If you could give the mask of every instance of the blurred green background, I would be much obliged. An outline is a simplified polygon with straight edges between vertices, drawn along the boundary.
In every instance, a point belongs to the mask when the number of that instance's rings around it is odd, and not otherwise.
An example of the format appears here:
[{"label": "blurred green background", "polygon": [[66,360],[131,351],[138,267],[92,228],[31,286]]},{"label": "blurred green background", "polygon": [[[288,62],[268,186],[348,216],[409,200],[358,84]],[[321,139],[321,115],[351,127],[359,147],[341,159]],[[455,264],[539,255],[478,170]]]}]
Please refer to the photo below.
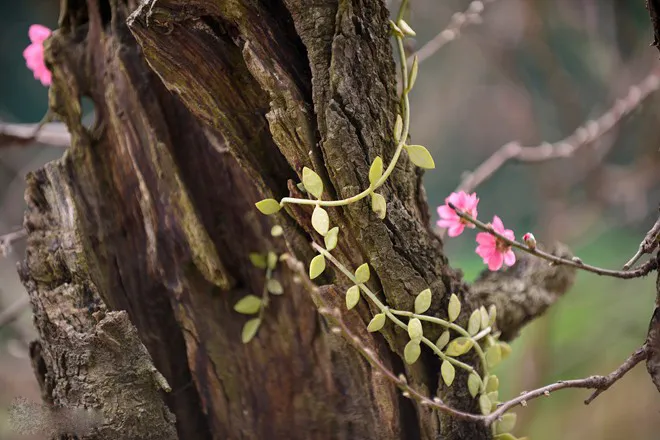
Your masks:
[{"label": "blurred green background", "polygon": [[[425,175],[427,195],[436,220],[435,208],[456,187],[463,173],[476,167],[503,144],[515,139],[526,145],[557,141],[572,133],[581,123],[601,115],[634,84],[659,67],[657,50],[649,46],[653,35],[643,0],[498,0],[487,2],[482,23],[466,27],[460,37],[423,63],[411,99],[413,140],[430,148],[438,167]],[[611,132],[569,159],[537,164],[507,164],[479,188],[481,219],[490,219],[495,213],[519,236],[532,230],[541,244],[562,241],[586,262],[617,269],[631,256],[656,217],[660,195],[660,93],[650,97]],[[528,327],[513,345],[514,354],[499,367],[504,398],[557,380],[609,373],[643,342],[654,301],[654,279],[622,281],[581,273],[573,289],[543,317]],[[654,440],[660,438],[660,396],[641,365],[587,407],[582,402],[590,393],[583,390],[561,391],[518,410],[519,422],[515,434],[538,440],[612,440],[625,439]],[[58,5],[56,1],[25,0],[21,2],[4,2],[0,9],[0,119],[6,122],[37,122],[46,110],[47,92],[25,67],[21,52],[28,43],[27,28],[32,22],[56,27]],[[14,230],[22,224],[24,174],[63,154],[61,149],[36,145],[0,151],[0,234]],[[34,335],[28,311],[17,322],[0,329],[0,408],[5,408],[16,394],[37,400],[40,395],[27,358],[27,343]],[[447,25],[454,12],[466,10],[468,1],[411,0],[412,12],[409,22],[417,32],[417,49]],[[446,242],[452,265],[462,268],[470,281],[484,268],[475,251],[473,231]],[[10,256],[0,260],[0,310],[25,295],[14,269],[25,248],[20,242]],[[0,411],[0,438],[14,438],[7,430],[6,413]]]}]

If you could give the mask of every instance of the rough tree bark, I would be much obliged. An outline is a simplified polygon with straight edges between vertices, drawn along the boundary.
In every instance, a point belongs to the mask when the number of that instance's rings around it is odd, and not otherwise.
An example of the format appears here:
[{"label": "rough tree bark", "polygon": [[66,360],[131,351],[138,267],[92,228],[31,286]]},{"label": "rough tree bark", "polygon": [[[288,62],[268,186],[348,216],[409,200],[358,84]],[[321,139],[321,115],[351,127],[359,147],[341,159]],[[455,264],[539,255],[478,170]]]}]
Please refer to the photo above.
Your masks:
[{"label": "rough tree bark", "polygon": [[[47,60],[54,78],[50,93],[50,109],[69,126],[73,142],[63,158],[28,177],[26,227],[29,232],[27,257],[20,271],[31,298],[40,339],[32,345],[33,361],[46,401],[60,407],[95,407],[105,414],[102,428],[82,438],[107,439],[179,438],[184,439],[490,439],[490,431],[479,424],[452,419],[404,398],[339,336],[330,332],[305,287],[281,264],[275,272],[286,293],[273,299],[257,337],[245,346],[239,334],[246,319],[231,309],[247,293],[261,294],[264,273],[249,263],[250,252],[287,252],[307,263],[314,255],[309,242],[317,238],[309,222],[310,209],[292,206],[273,217],[260,216],[253,204],[261,198],[295,195],[303,166],[315,169],[325,179],[326,197],[348,197],[368,186],[368,165],[379,154],[388,162],[394,151],[391,135],[397,107],[395,71],[387,22],[389,14],[382,0],[153,0],[140,4],[135,0],[62,0],[60,26],[47,44]],[[368,261],[375,290],[392,306],[410,310],[416,293],[431,287],[434,297],[430,313],[443,317],[449,293],[458,293],[464,304],[460,323],[479,305],[498,304],[498,325],[508,340],[561,296],[572,283],[573,271],[522,258],[514,268],[466,285],[444,255],[441,240],[431,232],[420,172],[403,156],[383,191],[388,203],[388,218],[381,222],[364,202],[328,211],[342,232],[335,255],[351,268]],[[364,329],[373,312],[364,303],[343,317],[393,372],[405,374],[412,385],[462,410],[479,411],[465,388],[462,372],[450,390],[438,381],[439,361],[429,352],[411,367],[400,359],[407,338],[390,326],[375,336]],[[346,280],[328,271],[319,282],[325,301],[341,308]],[[93,128],[82,126],[80,98],[91,98],[98,116]],[[284,227],[284,238],[273,238],[269,231],[276,222]]]}]

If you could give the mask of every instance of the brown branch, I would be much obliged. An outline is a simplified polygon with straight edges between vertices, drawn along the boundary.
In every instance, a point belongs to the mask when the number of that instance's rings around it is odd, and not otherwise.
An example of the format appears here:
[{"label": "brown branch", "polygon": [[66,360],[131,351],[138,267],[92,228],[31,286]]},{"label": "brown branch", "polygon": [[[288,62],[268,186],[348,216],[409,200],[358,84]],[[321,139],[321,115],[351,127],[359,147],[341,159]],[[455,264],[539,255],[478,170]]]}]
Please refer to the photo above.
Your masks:
[{"label": "brown branch", "polygon": [[448,43],[455,40],[460,34],[462,28],[475,24],[481,23],[483,9],[486,3],[491,3],[496,0],[488,0],[480,1],[476,0],[471,2],[468,7],[464,12],[458,12],[453,15],[447,27],[440,32],[432,39],[423,45],[420,49],[415,52],[408,58],[408,62],[412,63],[414,57],[417,56],[419,64],[429,58]]},{"label": "brown branch", "polygon": [[16,241],[21,239],[27,236],[27,232],[23,229],[13,232],[0,236],[0,254],[5,257],[8,256],[12,249],[12,244]]},{"label": "brown branch", "polygon": [[583,402],[587,405],[593,401],[596,397],[609,388],[629,371],[642,361],[647,358],[646,346],[642,346],[627,358],[624,363],[615,370],[606,376],[591,376],[586,378],[573,380],[560,381],[532,391],[522,393],[517,397],[501,404],[495,411],[486,417],[486,424],[490,424],[494,422],[505,413],[512,408],[520,405],[525,406],[526,402],[542,396],[546,396],[555,391],[568,388],[583,388],[596,390]]},{"label": "brown branch", "polygon": [[492,227],[470,216],[458,209],[452,204],[448,202],[448,206],[452,208],[459,217],[475,225],[477,228],[494,236],[503,242],[510,246],[544,259],[554,264],[566,265],[597,274],[599,275],[625,279],[637,278],[648,275],[652,271],[658,268],[658,264],[657,260],[651,260],[634,270],[628,271],[607,269],[598,267],[583,263],[579,258],[575,257],[569,260],[543,251],[536,247],[532,248],[515,240],[511,240],[494,231]]},{"label": "brown branch", "polygon": [[630,269],[638,260],[643,254],[651,254],[659,244],[660,238],[660,216],[655,224],[648,232],[645,237],[640,244],[638,251],[635,254],[623,267],[623,271]]},{"label": "brown branch", "polygon": [[70,134],[63,123],[29,124],[16,124],[0,123],[0,148],[3,147],[27,145],[37,143],[55,147],[66,147],[70,146],[71,140]]},{"label": "brown branch", "polygon": [[472,172],[464,176],[456,191],[470,192],[490,177],[509,160],[516,160],[522,162],[540,162],[554,159],[571,157],[581,148],[592,143],[607,133],[627,115],[635,109],[652,93],[657,90],[660,84],[660,68],[655,67],[650,74],[639,83],[631,87],[626,96],[619,100],[607,111],[595,120],[589,121],[582,125],[572,134],[564,139],[552,144],[546,142],[536,146],[525,147],[516,142],[510,142],[504,145]]}]

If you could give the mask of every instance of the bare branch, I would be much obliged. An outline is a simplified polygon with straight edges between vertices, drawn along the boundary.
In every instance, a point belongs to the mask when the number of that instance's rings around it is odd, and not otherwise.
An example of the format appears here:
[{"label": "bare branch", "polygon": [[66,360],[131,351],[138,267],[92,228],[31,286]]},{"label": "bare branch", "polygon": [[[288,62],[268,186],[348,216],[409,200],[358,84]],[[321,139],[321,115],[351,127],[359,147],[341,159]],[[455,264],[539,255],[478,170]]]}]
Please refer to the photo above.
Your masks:
[{"label": "bare branch", "polygon": [[575,257],[569,260],[543,251],[536,247],[532,248],[515,240],[511,240],[493,230],[492,226],[486,224],[478,220],[473,218],[455,207],[451,202],[447,205],[452,208],[459,217],[473,224],[479,229],[494,236],[499,240],[510,246],[544,259],[554,264],[566,265],[590,272],[600,275],[626,279],[636,278],[648,275],[652,271],[658,268],[658,264],[657,260],[651,260],[634,270],[629,271],[605,269],[583,263],[579,258]]},{"label": "bare branch", "polygon": [[463,28],[473,24],[481,23],[482,19],[482,14],[485,4],[490,3],[496,0],[486,0],[480,1],[476,0],[471,2],[468,7],[464,12],[458,12],[454,14],[446,28],[444,29],[409,57],[408,62],[412,62],[413,58],[417,55],[419,64],[420,63],[432,56],[445,45],[460,36],[460,32]]},{"label": "bare branch", "polygon": [[659,245],[660,237],[660,216],[654,225],[651,229],[650,229],[641,243],[638,250],[635,254],[623,267],[623,271],[630,269],[637,261],[643,254],[651,254],[654,250]]},{"label": "bare branch", "polygon": [[631,87],[625,97],[616,101],[613,106],[596,120],[589,121],[582,125],[571,135],[553,144],[546,142],[538,146],[528,147],[523,146],[516,142],[510,142],[504,145],[472,172],[466,175],[456,190],[470,192],[490,177],[509,160],[516,160],[522,162],[539,162],[554,159],[571,157],[581,148],[592,143],[607,133],[628,114],[638,107],[650,94],[657,90],[660,84],[660,68],[655,67],[651,73],[638,84]]},{"label": "bare branch", "polygon": [[31,124],[9,124],[0,122],[0,148],[4,147],[37,143],[55,147],[68,147],[71,143],[71,138],[67,128],[63,123]]},{"label": "bare branch", "polygon": [[568,388],[579,388],[594,389],[595,391],[585,400],[585,404],[591,403],[596,397],[609,388],[629,371],[642,361],[647,358],[646,346],[642,346],[627,358],[623,364],[611,373],[606,376],[592,376],[582,379],[559,381],[550,385],[528,392],[524,392],[517,397],[501,404],[493,413],[486,417],[486,424],[491,424],[512,408],[520,405],[524,406],[528,401],[542,396],[546,396],[555,391]]},{"label": "bare branch", "polygon": [[21,239],[27,236],[27,232],[23,229],[13,232],[0,236],[0,254],[6,257],[11,251],[13,242]]}]

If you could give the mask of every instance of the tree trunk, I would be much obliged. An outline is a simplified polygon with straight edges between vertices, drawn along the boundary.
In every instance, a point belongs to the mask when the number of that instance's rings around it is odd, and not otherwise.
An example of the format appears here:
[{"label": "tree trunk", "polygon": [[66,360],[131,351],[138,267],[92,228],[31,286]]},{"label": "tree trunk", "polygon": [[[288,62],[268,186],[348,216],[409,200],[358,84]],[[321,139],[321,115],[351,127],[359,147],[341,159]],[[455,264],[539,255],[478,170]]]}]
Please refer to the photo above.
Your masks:
[{"label": "tree trunk", "polygon": [[[389,39],[388,12],[382,0],[233,0],[153,0],[139,5],[136,0],[63,0],[60,28],[47,43],[47,58],[54,78],[50,93],[50,109],[68,125],[73,142],[63,158],[28,177],[26,227],[29,232],[27,257],[20,272],[30,294],[40,338],[32,347],[33,361],[46,401],[58,406],[97,408],[105,415],[102,427],[83,438],[110,439],[176,438],[185,439],[488,439],[491,431],[480,424],[451,418],[405,398],[326,323],[300,275],[281,262],[273,272],[284,288],[283,296],[272,296],[256,338],[247,344],[241,343],[241,329],[248,318],[233,311],[234,304],[248,293],[260,296],[265,284],[264,271],[250,264],[250,253],[287,253],[306,263],[315,255],[309,242],[320,239],[310,224],[311,209],[293,204],[273,217],[262,216],[253,205],[262,198],[301,195],[296,185],[305,165],[323,176],[327,197],[346,198],[368,187],[369,164],[379,155],[388,163],[394,152],[392,133],[397,107],[395,68]],[[365,201],[329,210],[333,224],[341,226],[340,246],[332,253],[351,269],[369,262],[373,286],[390,306],[410,311],[416,294],[429,287],[434,292],[430,314],[444,316],[450,292],[458,294],[464,305],[459,323],[481,304],[498,306],[498,325],[508,339],[562,295],[573,280],[573,271],[525,260],[509,271],[485,277],[468,287],[443,255],[442,241],[431,232],[420,172],[403,156],[383,190],[389,213],[380,221]],[[439,383],[439,361],[429,351],[412,367],[401,361],[407,336],[389,326],[380,334],[365,331],[373,312],[365,302],[352,311],[345,311],[343,293],[350,284],[338,273],[328,272],[316,281],[324,302],[342,310],[343,319],[392,372],[405,374],[409,383],[430,396],[438,395],[451,406],[478,414],[478,405],[466,390],[466,375],[460,371],[451,389]],[[82,126],[80,99],[91,98],[98,118],[92,128]],[[284,237],[273,237],[270,232],[275,223],[284,227]]]}]

